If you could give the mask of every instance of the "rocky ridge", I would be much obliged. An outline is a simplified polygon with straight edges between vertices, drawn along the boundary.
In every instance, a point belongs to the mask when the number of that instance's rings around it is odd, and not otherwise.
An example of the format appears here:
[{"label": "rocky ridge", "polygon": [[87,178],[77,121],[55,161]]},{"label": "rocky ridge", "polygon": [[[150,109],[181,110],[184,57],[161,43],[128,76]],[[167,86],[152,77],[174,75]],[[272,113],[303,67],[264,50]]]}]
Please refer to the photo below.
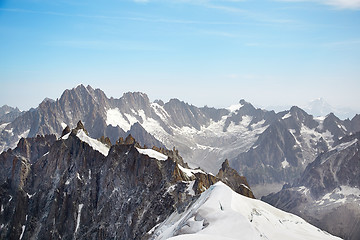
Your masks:
[{"label": "rocky ridge", "polygon": [[149,237],[148,232],[155,226],[175,211],[180,213],[204,191],[218,181],[228,182],[237,193],[254,197],[245,179],[240,177],[225,161],[218,175],[214,176],[199,169],[191,169],[186,166],[176,150],[168,150],[161,148],[146,149],[141,147],[131,135],[111,146],[89,137],[83,123],[78,121],[76,129],[65,128],[59,140],[53,135],[38,136],[34,138],[22,138],[15,149],[3,152],[0,156],[0,222],[1,228],[0,239],[74,239],[145,239]]}]

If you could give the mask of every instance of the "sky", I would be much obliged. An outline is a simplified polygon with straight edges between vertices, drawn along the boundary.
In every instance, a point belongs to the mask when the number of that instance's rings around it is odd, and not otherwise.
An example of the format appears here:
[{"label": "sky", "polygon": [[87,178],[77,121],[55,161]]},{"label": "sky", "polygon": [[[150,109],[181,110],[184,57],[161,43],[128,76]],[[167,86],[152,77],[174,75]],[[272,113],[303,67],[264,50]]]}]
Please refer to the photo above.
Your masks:
[{"label": "sky", "polygon": [[162,0],[107,0],[103,1],[81,0],[74,1],[66,0],[0,0],[0,106],[5,104],[25,110],[37,106],[46,97],[54,99],[59,98],[64,90],[76,87],[79,83],[102,89],[108,97],[120,98],[124,92],[137,91],[146,92],[151,100],[176,98],[197,106],[227,107],[244,99],[258,107],[303,105],[309,101],[321,97],[333,106],[351,108],[360,113],[360,0]]}]

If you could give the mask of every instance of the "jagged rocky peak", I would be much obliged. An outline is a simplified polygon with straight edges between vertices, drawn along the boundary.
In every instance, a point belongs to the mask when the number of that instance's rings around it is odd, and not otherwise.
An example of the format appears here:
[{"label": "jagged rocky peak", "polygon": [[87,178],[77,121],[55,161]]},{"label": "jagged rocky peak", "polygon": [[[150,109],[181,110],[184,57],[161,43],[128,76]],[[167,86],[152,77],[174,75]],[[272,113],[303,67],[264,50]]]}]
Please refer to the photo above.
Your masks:
[{"label": "jagged rocky peak", "polygon": [[120,137],[116,142],[116,145],[121,145],[125,144],[125,142],[123,138],[124,137]]},{"label": "jagged rocky peak", "polygon": [[50,102],[51,103],[55,102],[55,100],[47,97],[43,99],[45,100],[42,101],[42,103]]},{"label": "jagged rocky peak", "polygon": [[102,138],[101,136],[98,140],[102,143],[109,147],[113,146],[112,145],[111,140],[107,137],[102,136]]},{"label": "jagged rocky peak", "polygon": [[126,137],[126,138],[124,142],[124,144],[128,145],[133,144],[137,143],[136,142],[134,137],[130,134]]},{"label": "jagged rocky peak", "polygon": [[5,115],[13,112],[20,112],[20,111],[16,106],[15,108],[7,105],[2,105],[4,106],[0,107],[0,118]]},{"label": "jagged rocky peak", "polygon": [[174,150],[169,150],[163,147],[161,147],[153,146],[152,149],[165,155],[169,157],[175,161],[177,163],[186,168],[190,168],[186,162],[185,163],[183,159],[180,155],[178,151],[174,146],[173,149]]},{"label": "jagged rocky peak", "polygon": [[139,92],[127,92],[126,94],[125,92],[121,98],[122,101],[131,108],[135,110],[143,110],[149,106],[150,105],[150,101],[148,97],[145,93]]},{"label": "jagged rocky peak", "polygon": [[83,130],[86,134],[87,135],[89,135],[87,130],[85,129],[84,125],[81,120],[79,120],[75,129],[73,129],[74,134],[76,135],[76,134],[79,130]]},{"label": "jagged rocky peak", "polygon": [[165,104],[162,100],[158,99],[157,99],[153,102],[159,104],[160,106],[164,106]]},{"label": "jagged rocky peak", "polygon": [[[0,107],[0,124],[4,123],[8,123],[14,121],[17,117],[21,116],[24,112],[20,111],[17,107],[14,108],[7,105],[3,105],[5,106]],[[0,131],[1,133],[1,128]]]},{"label": "jagged rocky peak", "polygon": [[344,136],[348,133],[348,129],[344,126],[342,121],[332,113],[331,113],[327,115],[323,122],[323,130],[328,130],[334,135],[335,139],[338,139]]},{"label": "jagged rocky peak", "polygon": [[69,126],[67,125],[63,130],[61,136],[62,137],[71,132],[71,130]]},{"label": "jagged rocky peak", "polygon": [[249,185],[245,177],[239,175],[239,174],[235,169],[231,168],[228,160],[226,159],[222,164],[221,169],[220,167],[218,174],[215,176],[218,178],[223,182],[229,186],[236,192],[240,193],[251,198],[256,198],[251,190]]},{"label": "jagged rocky peak", "polygon": [[65,106],[70,108],[70,104],[74,105],[72,106],[80,109],[80,105],[85,102],[90,105],[94,103],[95,102],[94,97],[94,91],[89,85],[87,89],[83,84],[81,84],[76,87],[71,89],[66,89],[61,96],[59,100],[60,106],[65,107]]},{"label": "jagged rocky peak", "polygon": [[250,103],[243,99],[242,99],[238,102],[242,105],[241,107],[243,110],[251,112],[255,110],[256,110],[254,106]]},{"label": "jagged rocky peak", "polygon": [[313,116],[308,114],[303,110],[300,108],[296,106],[292,106],[289,112],[294,121],[297,126],[296,128],[297,128],[301,127],[301,123],[310,128],[310,129],[315,128],[319,125],[313,118]]},{"label": "jagged rocky peak", "polygon": [[206,125],[209,123],[209,119],[204,115],[200,109],[194,106],[184,102],[177,99],[170,99],[170,101],[166,103],[165,102],[164,108],[171,118],[172,120],[175,124],[176,125],[180,127],[185,127],[185,126],[199,130],[202,128],[200,127]]}]

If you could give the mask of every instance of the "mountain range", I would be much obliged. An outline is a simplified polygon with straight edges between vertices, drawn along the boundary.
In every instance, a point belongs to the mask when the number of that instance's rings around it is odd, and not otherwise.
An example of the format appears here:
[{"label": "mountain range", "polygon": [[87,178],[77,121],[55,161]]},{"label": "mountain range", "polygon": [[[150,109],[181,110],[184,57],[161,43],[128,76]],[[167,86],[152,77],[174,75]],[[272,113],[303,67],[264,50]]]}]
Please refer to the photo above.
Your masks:
[{"label": "mountain range", "polygon": [[208,174],[201,170],[188,168],[176,150],[155,149],[144,148],[129,134],[126,139],[119,139],[118,143],[110,146],[108,139],[97,140],[90,137],[82,122],[78,122],[77,127],[72,130],[66,126],[59,139],[53,135],[38,136],[33,138],[22,138],[15,149],[4,152],[0,155],[0,202],[1,206],[0,219],[0,239],[185,239],[236,239],[243,237],[250,239],[301,239],[305,236],[309,239],[339,239],[313,226],[296,216],[281,211],[265,203],[255,199],[245,178],[238,175],[236,171],[230,168],[228,162],[224,162],[217,175]]},{"label": "mountain range", "polygon": [[[254,107],[251,103],[241,100],[236,104],[226,108],[197,107],[176,99],[172,99],[165,103],[160,100],[151,102],[146,94],[138,92],[126,93],[120,98],[109,98],[99,89],[94,89],[90,86],[79,85],[75,88],[64,91],[61,97],[55,100],[45,99],[37,108],[24,112],[17,112],[18,116],[2,123],[0,131],[0,150],[6,153],[8,148],[15,149],[24,137],[33,138],[53,134],[55,139],[61,137],[64,129],[76,127],[79,120],[83,123],[89,138],[98,139],[110,146],[125,142],[126,137],[132,135],[141,146],[150,147],[157,146],[158,149],[175,149],[182,157],[187,168],[193,169],[198,167],[215,176],[224,164],[233,169],[245,177],[257,198],[282,190],[304,186],[297,185],[309,168],[314,168],[314,164],[318,158],[331,152],[341,142],[360,131],[360,115],[356,115],[351,119],[341,120],[332,113],[321,117],[315,117],[296,106],[278,113]],[[329,226],[337,223],[322,225],[309,214],[300,215],[305,219],[335,234],[351,239],[356,235],[348,229],[340,229],[348,233],[329,230]],[[350,168],[344,160],[340,165],[345,169],[359,175],[355,168]],[[281,208],[281,204],[277,204],[282,196],[275,200],[264,199],[270,203]],[[296,205],[292,204],[286,210],[297,214]],[[347,186],[359,189],[359,185],[343,185],[335,183],[336,187]],[[331,193],[335,189],[325,188],[325,195]],[[354,164],[358,164],[360,160],[355,157]],[[319,167],[325,172],[326,165]],[[349,222],[355,216],[349,216]]]},{"label": "mountain range", "polygon": [[[171,150],[175,145],[188,164],[193,167],[200,167],[206,171],[216,173],[225,159],[229,159],[230,165],[246,177],[259,197],[269,192],[256,190],[265,187],[271,192],[277,190],[285,183],[299,176],[308,164],[315,159],[318,153],[327,149],[340,137],[353,133],[360,130],[360,116],[356,115],[352,120],[341,120],[331,113],[325,117],[315,118],[297,107],[293,107],[288,111],[277,113],[256,108],[244,100],[226,109],[220,109],[205,107],[200,108],[173,98],[165,103],[160,100],[151,102],[146,94],[137,92],[131,93],[126,93],[119,99],[109,98],[99,89],[94,89],[90,86],[81,85],[69,90],[65,90],[61,97],[55,101],[46,99],[35,109],[31,109],[12,121],[3,125],[3,129],[0,135],[0,150],[14,148],[21,137],[33,137],[37,135],[51,134],[60,135],[65,126],[75,126],[78,119],[83,122],[91,137],[96,138],[107,135],[113,144],[120,136],[124,138],[131,133],[140,143],[150,146],[164,146]],[[277,185],[275,188],[266,187]]]},{"label": "mountain range", "polygon": [[360,239],[360,231],[359,227],[360,223],[360,179],[359,174],[360,170],[360,166],[359,162],[360,158],[360,132],[353,135],[347,136],[338,141],[334,146],[327,151],[321,154],[311,163],[310,163],[297,181],[291,185],[284,186],[282,190],[262,198],[266,202],[286,211],[291,212],[324,229],[332,233],[347,239]]}]

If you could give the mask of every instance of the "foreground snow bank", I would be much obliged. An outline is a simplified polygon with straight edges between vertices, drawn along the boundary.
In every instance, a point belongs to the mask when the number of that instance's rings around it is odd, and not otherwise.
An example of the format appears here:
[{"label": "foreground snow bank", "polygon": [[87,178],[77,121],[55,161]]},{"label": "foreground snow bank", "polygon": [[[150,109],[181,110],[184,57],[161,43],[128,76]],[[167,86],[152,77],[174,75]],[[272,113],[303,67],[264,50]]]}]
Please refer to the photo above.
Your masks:
[{"label": "foreground snow bank", "polygon": [[180,214],[174,213],[154,230],[154,239],[210,239],[272,239],[276,240],[287,239],[301,240],[305,239],[309,240],[332,239],[339,239],[319,229],[297,216],[277,209],[262,201],[248,198],[238,194],[233,191],[227,186],[221,182],[218,182],[202,194],[199,199],[184,212]]}]

